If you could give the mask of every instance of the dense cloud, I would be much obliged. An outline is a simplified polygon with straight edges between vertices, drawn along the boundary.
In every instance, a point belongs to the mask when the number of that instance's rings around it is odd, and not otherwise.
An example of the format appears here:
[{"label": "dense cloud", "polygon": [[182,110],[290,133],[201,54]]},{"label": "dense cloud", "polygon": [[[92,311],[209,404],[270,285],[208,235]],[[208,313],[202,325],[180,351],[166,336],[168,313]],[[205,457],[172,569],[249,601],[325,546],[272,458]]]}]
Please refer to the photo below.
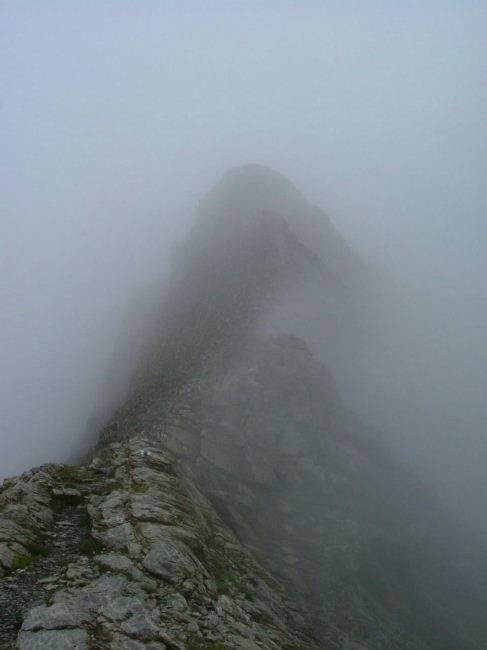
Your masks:
[{"label": "dense cloud", "polygon": [[[2,382],[0,475],[11,474],[33,464],[66,458],[80,445],[119,336],[133,303],[148,286],[163,284],[172,245],[185,233],[195,204],[228,167],[254,161],[269,165],[288,175],[311,201],[320,205],[365,261],[381,299],[368,318],[366,344],[357,343],[336,356],[334,368],[342,394],[364,418],[381,427],[407,458],[412,458],[454,507],[474,520],[484,500],[487,352],[484,340],[486,285],[486,126],[485,6],[475,2],[386,3],[372,0],[367,3],[220,2],[110,3],[19,3],[2,5],[2,74],[0,101],[3,134],[2,157]],[[141,314],[141,327],[152,316]]]}]

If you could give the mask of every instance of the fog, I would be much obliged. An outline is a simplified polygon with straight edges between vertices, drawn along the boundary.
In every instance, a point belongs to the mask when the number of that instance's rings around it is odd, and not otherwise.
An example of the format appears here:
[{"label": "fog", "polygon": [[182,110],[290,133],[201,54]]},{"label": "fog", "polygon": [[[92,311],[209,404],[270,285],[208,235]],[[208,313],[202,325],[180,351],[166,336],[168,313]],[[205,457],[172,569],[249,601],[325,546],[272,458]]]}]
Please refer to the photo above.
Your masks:
[{"label": "fog", "polygon": [[46,461],[67,459],[82,443],[86,425],[97,406],[118,339],[135,299],[149,286],[163,284],[172,245],[184,235],[197,202],[227,168],[253,161],[269,165],[287,175],[311,201],[321,206],[366,263],[381,296],[380,307],[369,316],[367,344],[352,346],[335,370],[342,395],[361,416],[382,429],[400,453],[433,481],[437,490],[468,524],[477,521],[486,502],[487,347],[485,343],[487,158],[487,6],[480,2],[273,2],[64,2],[1,3],[1,47],[0,110],[2,134],[1,378],[0,477]]}]

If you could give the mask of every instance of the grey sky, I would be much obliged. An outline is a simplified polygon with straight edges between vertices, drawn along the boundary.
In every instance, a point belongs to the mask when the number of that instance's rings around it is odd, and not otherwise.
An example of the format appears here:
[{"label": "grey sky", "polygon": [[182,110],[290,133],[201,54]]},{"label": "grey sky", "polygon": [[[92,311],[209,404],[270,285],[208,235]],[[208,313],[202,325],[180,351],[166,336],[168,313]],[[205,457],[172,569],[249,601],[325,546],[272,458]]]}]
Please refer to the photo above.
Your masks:
[{"label": "grey sky", "polygon": [[368,381],[349,387],[349,397],[365,415],[381,423],[410,455],[426,458],[436,476],[449,476],[458,460],[466,492],[478,489],[480,453],[484,453],[486,356],[485,344],[487,159],[487,4],[483,2],[272,2],[1,2],[1,63],[0,90],[2,227],[0,475],[11,474],[35,463],[65,458],[81,435],[94,403],[101,374],[109,362],[120,320],[135,293],[164,273],[170,244],[182,236],[196,201],[228,167],[249,162],[269,164],[290,177],[309,198],[322,206],[345,236],[391,286],[389,319],[379,337],[385,348],[360,360]]}]

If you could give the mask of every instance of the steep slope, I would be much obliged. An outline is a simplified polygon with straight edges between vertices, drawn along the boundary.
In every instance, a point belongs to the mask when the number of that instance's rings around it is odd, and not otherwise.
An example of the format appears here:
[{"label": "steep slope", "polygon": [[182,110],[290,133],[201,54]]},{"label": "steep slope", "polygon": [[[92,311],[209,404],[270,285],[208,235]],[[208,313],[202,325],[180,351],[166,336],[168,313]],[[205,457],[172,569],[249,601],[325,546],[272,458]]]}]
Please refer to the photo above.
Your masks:
[{"label": "steep slope", "polygon": [[[412,648],[476,648],[486,639],[482,613],[485,602],[485,586],[475,573],[480,554],[450,524],[424,486],[393,461],[380,434],[365,427],[342,403],[331,375],[311,353],[304,342],[286,332],[287,321],[276,323],[276,315],[286,312],[290,301],[299,306],[293,321],[313,319],[317,332],[341,327],[355,291],[364,289],[363,266],[320,210],[310,205],[284,177],[266,168],[251,166],[229,172],[202,202],[191,234],[181,247],[158,339],[147,348],[146,362],[141,365],[132,398],[119,410],[103,433],[102,440],[124,439],[138,430],[163,442],[196,476],[198,482],[239,537],[274,574],[286,582],[289,591],[306,599],[322,642],[336,644],[356,643],[371,649]],[[304,288],[312,286],[311,300],[299,300]],[[320,310],[307,309],[317,297]]]},{"label": "steep slope", "polygon": [[[330,372],[296,333],[319,338],[324,348],[334,346],[334,331],[345,328],[357,296],[365,290],[364,267],[320,209],[309,204],[284,176],[258,165],[231,170],[201,203],[192,231],[180,246],[163,303],[151,306],[161,315],[147,339],[128,397],[105,426],[93,458],[77,468],[46,466],[5,484],[1,497],[0,560],[7,573],[0,595],[8,611],[4,648],[13,647],[16,626],[23,619],[18,648],[117,648],[132,650],[171,648],[241,649],[442,650],[474,650],[487,645],[484,617],[487,590],[485,576],[479,575],[483,551],[461,535],[443,513],[421,482],[394,461],[380,433],[363,425],[342,401]],[[47,554],[30,563],[34,550],[48,546]],[[79,541],[88,556],[75,558]],[[59,545],[45,544],[56,533]],[[46,604],[41,602],[43,589],[49,592]]]},{"label": "steep slope", "polygon": [[13,649],[18,626],[23,618],[17,646],[20,650],[48,649],[115,650],[241,649],[316,648],[299,608],[284,597],[282,586],[256,563],[185,474],[176,467],[171,454],[143,438],[137,437],[124,444],[113,444],[100,450],[89,464],[78,466],[46,466],[5,482],[1,494],[0,528],[3,541],[0,553],[2,572],[8,574],[0,589],[3,622],[0,647]]}]

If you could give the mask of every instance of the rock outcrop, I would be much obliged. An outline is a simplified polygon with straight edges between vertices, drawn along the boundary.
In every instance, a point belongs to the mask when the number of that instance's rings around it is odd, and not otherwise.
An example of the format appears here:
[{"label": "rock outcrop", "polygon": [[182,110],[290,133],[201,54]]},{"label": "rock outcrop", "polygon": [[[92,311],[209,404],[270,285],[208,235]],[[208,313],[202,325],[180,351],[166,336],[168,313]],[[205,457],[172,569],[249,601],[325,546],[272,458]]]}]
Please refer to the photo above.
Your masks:
[{"label": "rock outcrop", "polygon": [[[4,506],[0,518],[3,541],[1,559],[6,578],[0,592],[2,619],[10,622],[0,636],[2,648],[103,650],[232,649],[317,648],[299,607],[287,598],[281,585],[255,561],[188,477],[177,468],[172,455],[153,442],[137,436],[126,443],[108,445],[97,453],[90,464],[79,466],[46,466],[5,484],[2,496]],[[18,623],[23,619],[15,647]],[[70,545],[63,539],[68,530]]]},{"label": "rock outcrop", "polygon": [[311,330],[328,346],[333,345],[334,331],[343,327],[357,294],[364,290],[364,266],[319,209],[309,204],[284,176],[256,165],[231,171],[202,202],[192,231],[179,249],[164,305],[153,310],[162,314],[146,344],[127,399],[107,422],[91,459],[77,467],[48,465],[6,482],[0,497],[0,559],[5,575],[0,595],[7,613],[3,647],[13,649],[19,624],[18,649],[63,648],[130,650],[203,649],[475,650],[487,644],[484,616],[487,588],[478,573],[482,552],[455,530],[424,485],[394,460],[380,433],[362,424],[341,400],[331,373],[300,336]]}]

